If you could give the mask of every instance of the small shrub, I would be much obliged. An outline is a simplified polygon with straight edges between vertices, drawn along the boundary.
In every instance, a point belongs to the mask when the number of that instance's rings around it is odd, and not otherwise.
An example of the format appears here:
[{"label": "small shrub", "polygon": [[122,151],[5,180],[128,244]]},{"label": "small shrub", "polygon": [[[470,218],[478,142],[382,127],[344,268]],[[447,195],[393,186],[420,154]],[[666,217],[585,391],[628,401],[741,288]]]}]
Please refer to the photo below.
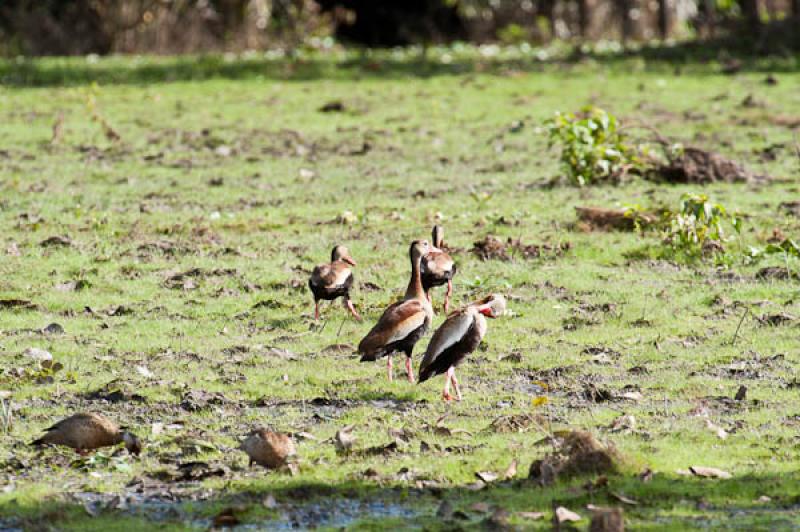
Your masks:
[{"label": "small shrub", "polygon": [[724,243],[729,239],[725,233],[725,226],[729,226],[738,234],[741,230],[741,219],[731,214],[720,204],[711,202],[705,194],[699,194],[687,193],[682,196],[678,211],[669,214],[669,223],[664,232],[665,241],[674,251],[693,257],[704,255],[720,255],[725,253]]},{"label": "small shrub", "polygon": [[619,182],[632,170],[638,169],[641,164],[637,148],[627,143],[625,135],[619,130],[617,117],[599,108],[587,107],[577,114],[559,112],[545,123],[549,137],[550,146],[558,144],[561,148],[560,160],[568,178],[574,184],[581,186],[602,182]]}]

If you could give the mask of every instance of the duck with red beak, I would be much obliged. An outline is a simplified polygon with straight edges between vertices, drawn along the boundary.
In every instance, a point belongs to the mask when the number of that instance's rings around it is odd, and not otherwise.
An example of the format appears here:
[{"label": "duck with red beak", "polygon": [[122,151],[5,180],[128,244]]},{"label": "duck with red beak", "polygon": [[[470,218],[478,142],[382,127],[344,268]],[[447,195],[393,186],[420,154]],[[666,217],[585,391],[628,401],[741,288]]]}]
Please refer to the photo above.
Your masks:
[{"label": "duck with red beak", "polygon": [[435,375],[446,374],[443,395],[444,400],[448,401],[454,399],[449,390],[452,383],[458,401],[462,398],[455,372],[455,368],[471,353],[478,347],[487,330],[487,323],[485,317],[495,318],[505,313],[506,299],[501,294],[492,294],[452,313],[433,335],[420,366],[419,375],[419,383],[423,382]]}]

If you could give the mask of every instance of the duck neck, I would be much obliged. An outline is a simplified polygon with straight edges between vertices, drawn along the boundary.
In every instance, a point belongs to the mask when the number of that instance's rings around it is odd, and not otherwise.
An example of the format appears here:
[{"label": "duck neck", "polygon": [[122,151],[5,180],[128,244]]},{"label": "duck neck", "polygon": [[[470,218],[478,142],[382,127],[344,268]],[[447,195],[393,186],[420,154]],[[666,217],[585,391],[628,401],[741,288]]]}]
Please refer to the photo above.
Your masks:
[{"label": "duck neck", "polygon": [[421,279],[420,268],[421,257],[412,258],[412,268],[411,275],[405,295],[405,300],[414,299],[426,299]]}]

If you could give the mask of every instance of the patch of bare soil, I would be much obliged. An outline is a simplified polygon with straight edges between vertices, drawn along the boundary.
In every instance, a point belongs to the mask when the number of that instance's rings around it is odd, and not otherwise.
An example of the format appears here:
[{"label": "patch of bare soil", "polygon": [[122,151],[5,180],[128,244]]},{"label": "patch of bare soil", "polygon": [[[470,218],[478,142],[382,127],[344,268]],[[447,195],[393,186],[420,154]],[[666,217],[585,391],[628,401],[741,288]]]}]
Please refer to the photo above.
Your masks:
[{"label": "patch of bare soil", "polygon": [[667,163],[657,164],[646,174],[650,179],[672,183],[684,183],[701,184],[717,182],[765,182],[770,180],[769,176],[757,175],[737,162],[716,153],[693,147],[686,147],[678,155],[668,155]]},{"label": "patch of bare soil", "polygon": [[502,433],[515,433],[527,431],[532,425],[545,426],[547,421],[541,417],[530,414],[525,413],[502,416],[495,418],[486,430],[491,432]]},{"label": "patch of bare soil", "polygon": [[578,220],[577,229],[585,232],[600,231],[633,231],[637,226],[641,227],[654,224],[658,219],[658,216],[654,213],[647,213],[631,212],[625,209],[612,209],[597,207],[584,207],[576,206],[575,209]]},{"label": "patch of bare soil", "polygon": [[787,269],[788,268],[782,267],[771,266],[762,268],[755,275],[756,279],[763,280],[781,280],[796,279],[798,278],[798,274]]},{"label": "patch of bare soil", "polygon": [[797,217],[800,217],[800,200],[795,200],[791,201],[783,202],[779,204],[779,208],[784,211]]},{"label": "patch of bare soil", "polygon": [[560,478],[567,478],[592,474],[605,474],[612,473],[618,470],[621,458],[614,447],[600,443],[591,433],[583,431],[570,431],[565,434],[558,434],[552,441],[556,450],[542,459],[534,460],[529,469],[529,478],[538,484],[544,486],[550,485]]},{"label": "patch of bare soil", "polygon": [[533,259],[545,257],[557,257],[562,255],[571,248],[571,242],[564,242],[554,245],[546,243],[542,244],[525,244],[519,239],[508,238],[505,242],[498,238],[492,235],[488,235],[483,239],[475,242],[471,251],[478,257],[483,260],[499,260],[508,261],[514,258],[519,257],[526,259]]}]

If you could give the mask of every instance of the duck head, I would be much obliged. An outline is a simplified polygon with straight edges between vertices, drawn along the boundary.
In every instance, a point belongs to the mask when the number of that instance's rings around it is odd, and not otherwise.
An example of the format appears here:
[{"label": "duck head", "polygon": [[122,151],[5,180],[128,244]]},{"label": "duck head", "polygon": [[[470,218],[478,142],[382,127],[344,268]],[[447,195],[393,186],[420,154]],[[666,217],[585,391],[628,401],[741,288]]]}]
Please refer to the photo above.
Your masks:
[{"label": "duck head", "polygon": [[506,298],[500,294],[490,294],[490,295],[475,303],[475,305],[478,311],[485,316],[491,318],[496,318],[502,315],[505,311],[506,305]]},{"label": "duck head", "polygon": [[333,248],[331,258],[332,262],[340,260],[344,262],[353,266],[357,265],[355,260],[350,256],[350,252],[344,245],[338,245]]}]

